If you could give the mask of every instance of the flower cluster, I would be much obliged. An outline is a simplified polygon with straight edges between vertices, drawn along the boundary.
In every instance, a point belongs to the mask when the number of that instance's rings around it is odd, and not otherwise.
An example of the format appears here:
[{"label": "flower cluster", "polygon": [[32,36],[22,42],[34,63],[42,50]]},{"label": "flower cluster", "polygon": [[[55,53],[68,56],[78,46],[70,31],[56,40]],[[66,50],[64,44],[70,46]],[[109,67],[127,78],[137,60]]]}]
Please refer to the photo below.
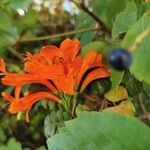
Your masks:
[{"label": "flower cluster", "polygon": [[[83,58],[79,55],[80,51],[80,43],[77,39],[73,40],[67,39],[61,43],[60,48],[52,45],[49,45],[42,47],[39,53],[33,55],[28,52],[26,53],[27,57],[26,62],[25,60],[24,66],[26,73],[18,74],[20,73],[10,73],[6,71],[6,67],[5,63],[3,59],[0,60],[0,71],[4,76],[1,81],[2,84],[9,86],[15,86],[14,96],[10,96],[12,95],[2,92],[2,96],[10,103],[9,112],[13,114],[17,113],[21,111],[26,111],[26,120],[29,121],[29,117],[28,114],[32,107],[34,103],[44,98],[48,98],[49,99],[57,102],[62,103],[61,99],[57,93],[62,92],[68,95],[74,95],[75,93],[83,91],[90,82],[97,79],[101,78],[105,78],[110,76],[110,72],[106,69],[102,63],[102,55],[97,53],[94,51],[89,51],[87,55]],[[37,84],[35,83],[41,84],[48,88],[51,91],[39,91],[34,93],[30,93],[30,92],[22,97],[20,93],[23,85],[32,83]]]}]

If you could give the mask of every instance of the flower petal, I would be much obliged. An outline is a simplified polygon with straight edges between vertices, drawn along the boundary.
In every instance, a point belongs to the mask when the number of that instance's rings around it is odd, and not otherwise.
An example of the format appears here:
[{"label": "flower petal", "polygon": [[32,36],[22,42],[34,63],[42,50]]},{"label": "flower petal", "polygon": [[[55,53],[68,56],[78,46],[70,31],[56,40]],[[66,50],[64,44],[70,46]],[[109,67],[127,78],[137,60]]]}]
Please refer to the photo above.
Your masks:
[{"label": "flower petal", "polygon": [[56,91],[56,89],[48,80],[40,79],[36,76],[35,75],[25,74],[10,73],[8,74],[4,77],[3,77],[1,81],[2,83],[2,84],[10,86],[21,86],[25,84],[35,83],[39,83],[44,85],[48,87],[50,90],[55,91]]},{"label": "flower petal", "polygon": [[[56,96],[55,95],[48,92],[41,91],[41,92],[34,93],[21,98],[18,100],[11,100],[11,103],[9,108],[9,112],[13,114],[18,113],[18,112],[30,109],[33,105],[34,104],[38,101],[40,101],[42,99],[47,98],[51,100],[55,101],[59,103],[61,103],[61,100]],[[9,97],[9,94],[3,93],[4,98]]]},{"label": "flower petal", "polygon": [[5,73],[6,73],[6,66],[5,62],[1,57],[0,62],[0,72]]},{"label": "flower petal", "polygon": [[77,55],[78,55],[80,48],[80,41],[76,39],[74,40],[72,40],[68,38],[62,42],[60,46],[60,50],[61,50],[63,54],[64,60],[68,62],[72,62]]},{"label": "flower petal", "polygon": [[43,47],[42,47],[40,51],[40,55],[45,56],[43,57],[50,59],[51,60],[55,59],[53,58],[58,55],[59,49],[55,46],[51,45],[47,45]]},{"label": "flower petal", "polygon": [[97,67],[102,67],[103,66],[102,61],[102,55],[100,54],[98,54],[94,51],[90,51],[83,60],[82,67],[78,75],[77,85],[79,85],[82,78],[86,71],[92,68]]},{"label": "flower petal", "polygon": [[103,68],[96,68],[96,69],[90,72],[86,77],[81,86],[81,90],[85,89],[88,84],[94,80],[102,78],[105,78],[110,76],[110,73],[107,69]]}]

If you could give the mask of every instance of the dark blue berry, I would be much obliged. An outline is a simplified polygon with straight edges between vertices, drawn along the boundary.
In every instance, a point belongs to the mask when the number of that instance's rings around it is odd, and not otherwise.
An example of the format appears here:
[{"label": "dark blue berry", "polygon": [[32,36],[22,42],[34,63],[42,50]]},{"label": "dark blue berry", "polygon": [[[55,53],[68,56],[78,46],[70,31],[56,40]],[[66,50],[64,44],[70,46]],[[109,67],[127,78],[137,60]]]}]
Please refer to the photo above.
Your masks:
[{"label": "dark blue berry", "polygon": [[113,50],[110,54],[108,58],[109,64],[115,69],[121,71],[128,69],[132,62],[132,58],[130,52],[129,52],[125,49],[121,48],[117,48]]}]

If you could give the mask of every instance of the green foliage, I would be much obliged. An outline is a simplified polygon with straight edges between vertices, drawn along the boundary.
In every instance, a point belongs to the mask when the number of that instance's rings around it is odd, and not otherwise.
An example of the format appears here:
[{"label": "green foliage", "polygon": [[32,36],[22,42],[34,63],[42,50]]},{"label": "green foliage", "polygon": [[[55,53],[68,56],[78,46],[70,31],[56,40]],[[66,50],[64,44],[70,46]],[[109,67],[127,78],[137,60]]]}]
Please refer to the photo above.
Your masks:
[{"label": "green foliage", "polygon": [[125,10],[121,11],[116,17],[115,21],[113,25],[112,32],[112,37],[114,38],[120,34],[123,33],[125,33],[130,27],[132,25],[136,22],[137,16],[137,11],[136,4],[134,2],[131,2],[127,3]]},{"label": "green foliage", "polygon": [[[150,75],[149,77],[150,72],[149,68],[150,64],[150,53],[149,49],[150,45],[150,36],[147,36],[141,44],[139,48],[134,52],[133,53],[133,63],[130,69],[131,72],[138,80],[148,82],[146,83],[150,83]],[[136,37],[138,37],[138,35],[144,31],[149,27],[150,23],[150,16],[145,15],[142,17],[130,28],[125,37],[122,44],[124,46],[122,47],[128,48],[132,45]],[[144,58],[142,59],[141,60],[141,55]]]},{"label": "green foliage", "polygon": [[[49,149],[56,150],[76,150],[80,149],[87,150],[99,149],[114,150],[119,149],[132,150],[136,149],[144,150],[149,149],[150,130],[147,126],[135,118],[122,116],[118,114],[114,113],[102,112],[104,111],[113,111],[128,115],[136,115],[137,118],[144,118],[144,122],[149,124],[147,116],[143,110],[138,100],[139,94],[142,95],[142,102],[148,112],[150,112],[150,68],[150,36],[145,37],[135,52],[132,53],[133,61],[131,68],[122,72],[114,70],[108,63],[107,58],[112,49],[120,47],[126,48],[130,48],[138,36],[150,26],[150,17],[149,13],[150,7],[150,3],[143,0],[84,0],[86,8],[82,9],[80,5],[83,1],[79,0],[75,0],[79,5],[78,7],[73,3],[65,3],[69,0],[59,0],[55,1],[45,0],[36,1],[28,0],[0,0],[0,57],[4,56],[5,61],[9,63],[7,67],[8,72],[23,73],[25,72],[22,66],[22,61],[18,55],[23,57],[27,50],[32,53],[39,52],[41,47],[45,45],[52,44],[59,46],[61,41],[66,38],[79,39],[81,43],[81,55],[85,56],[88,52],[92,50],[102,54],[103,59],[103,63],[107,69],[111,71],[111,78],[96,80],[89,84],[83,93],[78,96],[76,101],[78,104],[75,110],[77,118],[70,121],[65,121],[72,119],[68,114],[71,110],[72,105],[68,101],[73,97],[66,95],[65,104],[68,112],[60,105],[45,99],[35,104],[30,113],[31,120],[29,124],[25,123],[25,112],[20,112],[16,115],[9,115],[8,109],[9,105],[0,98],[0,150],[28,150],[32,149],[39,150],[46,150],[46,139],[48,138],[47,142]],[[47,92],[47,89],[39,84],[29,84],[23,86],[20,96],[21,98],[28,90],[32,93],[43,90]],[[0,90],[12,94],[16,87],[4,87],[0,84]],[[104,30],[98,22],[102,22],[110,32]],[[127,91],[123,91],[117,87],[123,86]],[[106,95],[108,90],[112,91],[113,95]],[[90,112],[88,113],[84,111],[94,111],[103,111],[101,112]],[[96,14],[96,20],[90,13]],[[58,33],[63,33],[60,37]],[[127,98],[126,93],[130,96]],[[23,14],[19,14],[20,10]]]},{"label": "green foliage", "polygon": [[112,89],[116,89],[118,87],[122,80],[124,73],[124,71],[119,71],[112,69],[112,74],[110,78],[110,79],[112,83]]},{"label": "green foliage", "polygon": [[130,150],[135,150],[133,149],[139,150],[143,149],[144,150],[148,149],[150,145],[149,141],[150,135],[150,131],[149,127],[144,124],[140,121],[133,117],[127,117],[120,115],[116,113],[104,113],[92,112],[88,113],[86,112],[82,112],[84,113],[80,113],[76,119],[69,121],[65,123],[65,127],[56,135],[51,138],[49,138],[47,142],[49,150],[76,150],[78,149],[83,150],[87,149],[89,150],[98,149],[117,150],[115,149]]},{"label": "green foliage", "polygon": [[44,123],[44,133],[46,137],[47,138],[52,136],[56,134],[59,128],[63,127],[64,125],[64,119],[63,112],[61,110],[59,111],[52,110],[50,114],[46,116]]},{"label": "green foliage", "polygon": [[23,1],[17,0],[9,0],[8,2],[11,7],[16,10],[16,9],[20,9],[27,10],[29,7],[32,1],[30,0],[21,0]]},{"label": "green foliage", "polygon": [[5,12],[1,10],[0,11],[0,21],[1,19],[0,24],[0,34],[1,32],[0,37],[0,50],[1,48],[0,54],[1,56],[4,52],[4,49],[3,48],[7,47],[9,45],[13,44],[17,39],[17,33],[16,29],[12,26],[11,21],[11,19],[9,15]]},{"label": "green foliage", "polygon": [[37,20],[37,12],[34,10],[30,10],[25,14],[27,15],[23,16],[18,20],[17,25],[18,32],[21,33],[25,30],[34,28],[36,26]]},{"label": "green foliage", "polygon": [[146,2],[148,3],[144,3],[141,7],[140,9],[139,16],[143,16],[142,15],[150,10],[150,2]]},{"label": "green foliage", "polygon": [[95,42],[91,42],[83,47],[81,51],[81,55],[86,55],[89,51],[93,50],[99,53],[105,54],[108,53],[108,49],[110,45],[108,42],[104,41],[93,41]]},{"label": "green foliage", "polygon": [[11,140],[10,138],[6,145],[1,145],[0,143],[0,150],[22,150],[22,146],[21,146],[20,142],[16,141],[16,139],[15,138],[11,138]]},{"label": "green foliage", "polygon": [[114,20],[115,22],[116,15],[122,11],[125,7],[128,0],[106,0],[104,1],[98,0],[94,2],[94,10],[97,16],[99,16],[100,19],[105,22],[106,25],[110,28],[112,27]]}]

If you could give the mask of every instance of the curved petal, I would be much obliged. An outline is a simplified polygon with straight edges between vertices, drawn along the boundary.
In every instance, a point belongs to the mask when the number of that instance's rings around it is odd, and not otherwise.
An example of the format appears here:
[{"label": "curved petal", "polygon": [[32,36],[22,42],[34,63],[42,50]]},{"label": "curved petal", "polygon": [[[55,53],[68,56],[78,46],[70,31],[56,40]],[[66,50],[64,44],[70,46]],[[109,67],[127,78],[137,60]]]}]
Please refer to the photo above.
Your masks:
[{"label": "curved petal", "polygon": [[0,62],[0,72],[5,73],[6,73],[6,66],[5,62],[1,57]]},{"label": "curved petal", "polygon": [[10,74],[8,74],[4,77],[3,77],[1,81],[2,83],[2,84],[10,86],[21,86],[25,84],[35,83],[39,83],[44,85],[48,87],[50,90],[55,91],[56,91],[56,89],[49,81],[42,79],[40,79],[34,75],[26,74],[8,73]]},{"label": "curved petal", "polygon": [[68,38],[62,42],[60,46],[60,51],[62,51],[64,60],[68,62],[72,62],[77,55],[78,55],[80,48],[80,41],[76,39],[74,40],[72,40]]},{"label": "curved petal", "polygon": [[1,93],[2,96],[6,101],[11,103],[15,100],[14,97],[13,97],[10,95],[4,92]]},{"label": "curved petal", "polygon": [[90,69],[96,67],[102,67],[103,66],[102,61],[102,55],[101,54],[97,54],[95,51],[90,51],[83,60],[82,66],[80,71],[78,75],[77,84],[78,85],[79,85],[82,78],[85,72]]},{"label": "curved petal", "polygon": [[103,68],[98,68],[94,70],[89,73],[83,82],[81,86],[81,90],[84,90],[88,84],[94,80],[98,79],[103,78],[109,77],[111,74],[107,69]]},{"label": "curved petal", "polygon": [[18,113],[18,112],[30,109],[33,105],[34,104],[38,101],[40,101],[42,99],[47,98],[56,102],[61,103],[61,100],[56,96],[55,95],[48,92],[40,91],[42,92],[38,92],[36,93],[30,94],[24,97],[19,99],[19,100],[14,99],[16,98],[11,99],[13,98],[8,94],[4,92],[3,92],[2,96],[7,99],[7,101],[11,102],[10,103],[9,112],[13,114]]},{"label": "curved petal", "polygon": [[50,59],[51,60],[55,59],[53,58],[58,55],[59,49],[55,46],[51,45],[47,45],[43,47],[42,47],[40,51],[40,55],[45,56],[43,57]]}]

